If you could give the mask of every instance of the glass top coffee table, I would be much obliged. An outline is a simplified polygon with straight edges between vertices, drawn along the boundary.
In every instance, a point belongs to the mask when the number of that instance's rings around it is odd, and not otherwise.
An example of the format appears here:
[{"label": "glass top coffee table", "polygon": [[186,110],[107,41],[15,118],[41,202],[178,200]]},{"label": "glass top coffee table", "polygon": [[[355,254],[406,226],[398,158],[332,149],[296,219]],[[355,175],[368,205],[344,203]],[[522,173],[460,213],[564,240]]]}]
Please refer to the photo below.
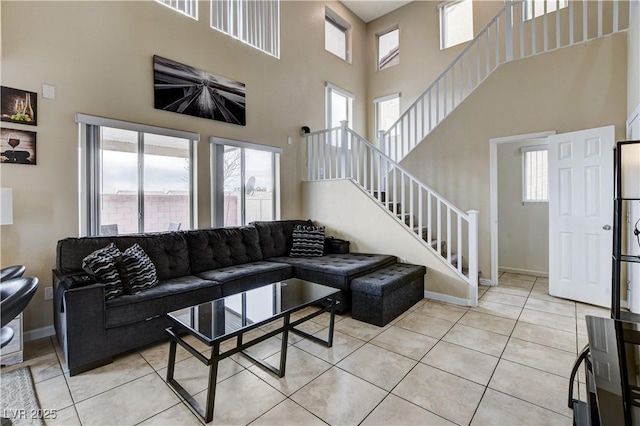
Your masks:
[{"label": "glass top coffee table", "polygon": [[[207,423],[213,419],[218,362],[239,352],[253,361],[263,368],[281,377],[285,376],[288,335],[289,331],[299,334],[317,343],[331,347],[333,340],[336,301],[339,290],[312,282],[295,279],[289,279],[172,312],[167,314],[172,323],[171,327],[166,330],[170,337],[170,348],[167,373],[167,381],[202,417]],[[177,344],[181,345],[196,358],[209,367],[209,377],[206,406],[202,407],[174,378],[174,372]],[[283,335],[278,368],[248,353],[246,349],[279,334]],[[296,326],[325,312],[330,312],[328,339],[324,340],[297,329]],[[211,347],[210,357],[205,356],[183,339],[184,334],[191,335]],[[247,332],[273,322],[265,334],[246,342],[242,340]],[[291,316],[307,307],[315,307],[303,316],[297,315]],[[221,351],[221,342],[225,342],[225,350]]]}]

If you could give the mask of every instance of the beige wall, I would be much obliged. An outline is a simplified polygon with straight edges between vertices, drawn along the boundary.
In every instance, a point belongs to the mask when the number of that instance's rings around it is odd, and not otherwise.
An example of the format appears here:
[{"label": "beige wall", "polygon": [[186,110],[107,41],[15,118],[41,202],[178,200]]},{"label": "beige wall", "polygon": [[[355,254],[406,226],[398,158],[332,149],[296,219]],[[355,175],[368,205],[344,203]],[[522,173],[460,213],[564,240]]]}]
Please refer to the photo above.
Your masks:
[{"label": "beige wall", "polygon": [[627,34],[628,46],[627,51],[628,57],[627,86],[627,115],[630,115],[640,103],[640,1],[636,0],[632,5],[631,15],[629,22],[629,28]]},{"label": "beige wall", "polygon": [[[355,129],[364,134],[366,89],[364,44],[366,36],[365,25],[339,2],[287,1],[281,3],[281,60],[275,59],[209,28],[209,2],[200,1],[199,22],[183,16],[153,1],[48,2],[1,2],[2,58],[2,85],[40,92],[43,83],[56,86],[56,100],[38,99],[38,127],[12,126],[37,132],[38,166],[4,165],[0,167],[1,186],[14,188],[14,225],[1,227],[1,265],[26,264],[28,275],[40,277],[41,287],[25,313],[25,330],[35,330],[52,324],[51,302],[44,300],[44,287],[51,286],[51,270],[54,266],[56,242],[61,238],[78,235],[78,131],[73,117],[76,112],[201,133],[201,140],[197,145],[198,227],[210,227],[210,154],[208,139],[211,135],[282,147],[281,176],[282,217],[300,217],[300,178],[303,172],[303,154],[298,142],[301,125],[307,125],[316,130],[324,127],[324,85],[328,81],[356,94]],[[245,83],[247,92],[247,127],[238,126],[153,109],[152,57],[159,55]],[[351,23],[353,31],[353,64],[348,64],[324,50],[324,16],[326,3]],[[295,143],[287,146],[287,136],[293,136]]]},{"label": "beige wall", "polygon": [[[401,92],[401,112],[405,111],[424,91],[466,45],[465,43],[440,51],[440,32],[438,5],[438,1],[415,1],[403,7],[371,22],[367,25],[366,68],[368,84],[368,99],[367,103],[369,124],[367,132],[368,140],[375,141],[378,136],[374,136],[374,119],[375,111],[373,99],[394,93]],[[400,64],[380,71],[377,70],[377,43],[376,34],[396,25],[400,28]],[[473,1],[474,34],[478,33],[498,12],[504,5],[504,1],[488,1]]]},{"label": "beige wall", "polygon": [[519,142],[505,143],[497,145],[498,175],[498,269],[518,272],[540,274],[548,274],[549,244],[549,211],[547,202],[537,203],[522,203],[522,147],[544,144],[540,141],[523,141]]},{"label": "beige wall", "polygon": [[554,130],[559,133],[614,124],[616,128],[616,138],[624,138],[626,112],[626,34],[622,33],[568,48],[503,65],[499,68],[413,151],[401,164],[463,210],[479,209],[479,267],[486,279],[490,274],[489,193],[489,142],[491,138]]},{"label": "beige wall", "polygon": [[[446,266],[445,262],[423,245],[420,239],[394,218],[392,213],[380,207],[378,203],[365,194],[362,189],[350,180],[329,180],[316,182],[303,182],[302,187],[302,216],[313,218],[316,223],[326,226],[326,234],[351,241],[350,250],[354,252],[385,254],[392,254],[405,259],[408,263],[425,265],[428,269],[425,279],[425,290],[465,300],[468,296],[468,285]],[[354,215],[353,212],[367,212],[363,215]]]}]

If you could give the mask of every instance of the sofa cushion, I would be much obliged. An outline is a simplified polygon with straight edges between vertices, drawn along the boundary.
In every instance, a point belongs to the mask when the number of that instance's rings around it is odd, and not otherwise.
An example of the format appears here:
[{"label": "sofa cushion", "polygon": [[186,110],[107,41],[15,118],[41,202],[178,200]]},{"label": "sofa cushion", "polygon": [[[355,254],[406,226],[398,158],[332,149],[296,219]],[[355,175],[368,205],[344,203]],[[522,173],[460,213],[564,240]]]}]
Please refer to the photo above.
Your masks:
[{"label": "sofa cushion", "polygon": [[222,297],[220,284],[194,276],[186,276],[162,281],[156,286],[138,294],[122,296],[106,301],[106,327],[109,328],[133,323],[146,320],[179,309]]},{"label": "sofa cushion", "polygon": [[94,251],[113,242],[120,251],[124,251],[137,242],[147,254],[156,267],[158,279],[163,280],[191,275],[189,257],[186,236],[184,232],[174,232],[139,234],[112,236],[103,236],[72,238],[68,238],[58,241],[57,248],[56,267],[60,273],[65,274],[82,270],[82,259]]},{"label": "sofa cushion", "polygon": [[296,225],[293,230],[292,235],[292,247],[289,256],[292,257],[314,257],[323,256],[324,252],[324,239],[325,227],[321,226],[317,227],[313,226]]},{"label": "sofa cushion", "polygon": [[288,256],[292,247],[293,235],[293,229],[296,225],[313,226],[312,220],[283,220],[281,221],[260,221],[252,222],[251,225],[255,226],[259,236],[259,242],[264,260],[273,257]]},{"label": "sofa cushion", "polygon": [[262,260],[262,254],[259,243],[256,227],[249,226],[247,227],[238,227],[196,230],[186,232],[187,236],[192,273],[197,274],[205,271]]},{"label": "sofa cushion", "polygon": [[374,254],[352,253],[346,254],[330,254],[319,257],[300,258],[284,257],[271,258],[270,261],[290,264],[293,268],[294,277],[326,285],[346,291],[349,291],[349,284],[352,279],[356,277],[397,262],[397,258],[394,256]]},{"label": "sofa cushion", "polygon": [[197,276],[204,279],[221,283],[223,296],[234,294],[261,286],[291,278],[293,275],[292,268],[289,264],[263,261],[258,261],[245,264],[226,267],[208,271],[197,274]]},{"label": "sofa cushion", "polygon": [[127,294],[135,294],[149,289],[159,284],[155,267],[149,257],[137,243],[127,249],[122,254],[122,262],[125,267],[126,280],[123,281]]},{"label": "sofa cushion", "polygon": [[106,246],[95,251],[85,257],[82,261],[82,266],[85,271],[106,286],[104,292],[107,300],[120,296],[124,290],[123,282],[119,272],[118,263],[120,261],[122,254],[112,242]]}]

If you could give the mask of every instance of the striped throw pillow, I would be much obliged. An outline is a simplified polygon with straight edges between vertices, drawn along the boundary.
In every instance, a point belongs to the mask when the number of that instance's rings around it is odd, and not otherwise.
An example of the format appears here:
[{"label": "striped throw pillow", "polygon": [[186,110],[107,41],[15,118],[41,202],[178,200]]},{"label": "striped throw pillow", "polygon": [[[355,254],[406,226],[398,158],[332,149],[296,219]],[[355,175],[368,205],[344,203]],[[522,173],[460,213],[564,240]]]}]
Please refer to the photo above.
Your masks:
[{"label": "striped throw pillow", "polygon": [[295,225],[293,232],[293,244],[289,256],[292,257],[316,257],[324,255],[324,242],[325,226],[314,227],[316,226]]},{"label": "striped throw pillow", "polygon": [[137,243],[125,250],[122,256],[122,261],[126,269],[127,280],[124,280],[125,289],[128,294],[136,294],[149,289],[157,285],[158,281],[157,274],[155,266],[149,257]]},{"label": "striped throw pillow", "polygon": [[85,257],[82,262],[83,269],[92,276],[94,277],[105,286],[105,299],[108,300],[123,294],[124,289],[122,280],[118,270],[118,263],[123,255],[115,245],[112,243],[107,246],[97,250]]}]

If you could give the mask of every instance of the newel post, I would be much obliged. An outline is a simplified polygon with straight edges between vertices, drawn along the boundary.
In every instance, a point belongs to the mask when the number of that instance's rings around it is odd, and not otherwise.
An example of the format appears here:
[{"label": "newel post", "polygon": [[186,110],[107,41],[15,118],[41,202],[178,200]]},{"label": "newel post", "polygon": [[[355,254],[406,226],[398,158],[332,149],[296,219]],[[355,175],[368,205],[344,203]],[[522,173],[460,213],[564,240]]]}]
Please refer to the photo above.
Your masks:
[{"label": "newel post", "polygon": [[341,160],[342,168],[342,178],[347,179],[347,170],[348,140],[348,122],[349,121],[345,120],[340,121],[341,127],[341,142],[342,162]]},{"label": "newel post", "polygon": [[468,243],[469,259],[468,263],[469,271],[469,305],[476,308],[478,301],[478,216],[479,212],[475,210],[469,210],[467,213],[469,217],[468,236]]}]

